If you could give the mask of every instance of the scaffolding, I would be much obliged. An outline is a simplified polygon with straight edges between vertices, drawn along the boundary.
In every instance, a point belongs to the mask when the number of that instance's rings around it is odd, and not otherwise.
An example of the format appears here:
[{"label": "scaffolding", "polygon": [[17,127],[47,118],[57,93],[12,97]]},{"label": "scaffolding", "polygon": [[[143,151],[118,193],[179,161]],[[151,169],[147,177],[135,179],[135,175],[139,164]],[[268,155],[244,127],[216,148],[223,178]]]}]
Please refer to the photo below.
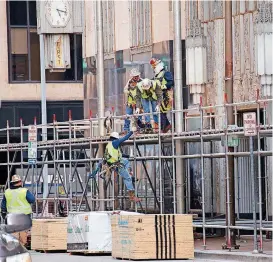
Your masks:
[{"label": "scaffolding", "polygon": [[[90,180],[87,174],[95,168],[96,164],[102,158],[98,154],[100,145],[105,145],[109,139],[109,135],[100,136],[98,131],[99,121],[106,120],[95,118],[90,115],[89,119],[79,120],[72,120],[70,111],[68,122],[57,122],[55,114],[52,123],[46,126],[49,136],[47,141],[38,141],[37,146],[38,153],[47,152],[43,155],[39,156],[35,165],[29,164],[27,160],[28,143],[27,138],[28,126],[24,126],[21,119],[19,127],[10,127],[8,122],[6,128],[0,129],[0,135],[5,135],[8,141],[4,144],[0,144],[0,152],[7,152],[7,162],[0,165],[7,167],[8,181],[14,170],[22,175],[24,184],[30,184],[30,190],[36,195],[36,203],[34,210],[35,216],[44,216],[45,201],[50,204],[50,212],[54,217],[59,215],[58,206],[60,202],[65,204],[66,211],[92,211],[100,209],[102,204],[105,210],[121,209],[126,210],[133,208],[135,211],[147,213],[176,213],[178,201],[185,201],[185,213],[196,213],[200,216],[194,222],[194,227],[203,229],[203,247],[206,248],[206,235],[217,230],[224,230],[228,232],[235,230],[253,231],[255,223],[260,236],[260,250],[262,250],[262,243],[263,233],[272,231],[272,225],[270,221],[269,207],[270,203],[269,194],[272,190],[269,180],[268,165],[272,166],[272,148],[265,145],[272,144],[272,130],[271,113],[272,99],[261,99],[257,97],[256,101],[217,105],[203,106],[201,100],[199,105],[183,110],[173,110],[168,114],[173,124],[176,118],[182,111],[185,130],[179,133],[175,132],[175,123],[170,133],[162,133],[159,129],[158,133],[135,135],[124,143],[123,151],[130,154],[130,160],[135,178],[135,188],[136,194],[141,200],[141,204],[132,204],[128,199],[123,182],[114,172],[104,180],[99,177]],[[249,149],[238,146],[246,141],[242,122],[239,117],[242,110],[249,110],[257,113],[257,133],[254,152],[257,177],[257,195],[251,196],[258,206],[259,219],[255,221],[241,217],[240,194],[241,187],[251,187],[251,183],[242,185],[239,175],[248,170],[238,170],[238,163],[250,157]],[[224,173],[223,181],[228,180],[228,155],[233,155],[235,160],[234,170],[237,190],[236,205],[237,220],[235,225],[230,225],[229,214],[221,210],[220,205],[229,204],[230,189],[222,186],[215,181],[215,176],[220,173],[215,167],[216,161]],[[42,196],[42,179],[43,167],[47,163],[51,174],[48,195],[45,200]],[[117,116],[113,113],[111,117],[114,131],[121,131],[126,115]],[[175,178],[180,175],[185,176],[185,195],[179,197],[176,192],[177,184]],[[227,109],[232,107],[235,118],[235,125],[227,126]],[[176,141],[182,141],[184,154],[176,155]],[[184,162],[184,170],[176,170],[175,161],[181,158]],[[195,161],[195,173],[200,174],[198,178],[192,179],[191,161]],[[20,143],[12,143],[10,138],[15,135],[20,136]],[[228,151],[231,142],[238,143],[233,153]],[[105,198],[99,198],[99,188],[104,188]],[[192,208],[192,202],[198,202],[199,208]],[[35,124],[39,134],[43,126]],[[192,196],[194,190],[199,189],[197,196]],[[224,191],[224,198],[219,200],[220,196]],[[99,187],[102,182],[104,187]]]}]

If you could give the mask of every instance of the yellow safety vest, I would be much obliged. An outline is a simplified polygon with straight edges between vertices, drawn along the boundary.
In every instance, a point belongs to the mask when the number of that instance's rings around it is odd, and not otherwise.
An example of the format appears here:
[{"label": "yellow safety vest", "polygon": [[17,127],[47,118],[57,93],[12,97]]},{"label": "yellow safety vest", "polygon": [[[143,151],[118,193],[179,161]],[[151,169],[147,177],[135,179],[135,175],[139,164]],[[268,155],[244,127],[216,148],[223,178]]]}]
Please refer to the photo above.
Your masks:
[{"label": "yellow safety vest", "polygon": [[16,189],[8,189],[5,191],[6,205],[8,214],[9,213],[21,214],[25,214],[27,215],[32,213],[32,209],[26,198],[27,190],[26,188],[20,188]]},{"label": "yellow safety vest", "polygon": [[[166,85],[167,83],[167,82],[164,77],[165,71],[161,71],[155,78],[155,82],[160,86],[162,90],[167,89]],[[159,80],[162,79],[161,81]]]},{"label": "yellow safety vest", "polygon": [[109,142],[106,147],[106,148],[105,152],[104,157],[108,163],[112,164],[120,161],[122,157],[122,152],[121,154],[120,148],[116,149],[113,147],[112,142]]},{"label": "yellow safety vest", "polygon": [[136,103],[137,87],[133,88],[135,89],[129,89],[129,92],[127,101],[128,105],[135,105]]},{"label": "yellow safety vest", "polygon": [[141,85],[140,83],[138,86],[138,87],[141,93],[141,96],[143,99],[156,100],[158,99],[156,93],[155,94],[156,85],[156,81],[153,81],[153,83],[152,88],[151,86],[149,90],[144,90]]}]

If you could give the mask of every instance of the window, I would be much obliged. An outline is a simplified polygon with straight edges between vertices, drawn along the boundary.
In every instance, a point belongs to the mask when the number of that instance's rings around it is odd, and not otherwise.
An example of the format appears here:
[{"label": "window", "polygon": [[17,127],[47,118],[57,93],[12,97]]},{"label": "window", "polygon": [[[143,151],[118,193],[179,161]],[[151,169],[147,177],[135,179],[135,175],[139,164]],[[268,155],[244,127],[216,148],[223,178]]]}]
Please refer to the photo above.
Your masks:
[{"label": "window", "polygon": [[[7,1],[8,17],[9,50],[9,76],[10,82],[40,82],[40,53],[39,36],[37,33],[36,2],[37,1]],[[77,81],[82,82],[83,78],[82,63],[82,35],[73,34],[75,35],[70,35],[71,63],[71,69],[69,69],[64,72],[56,72],[52,73],[48,70],[46,70],[46,78],[47,82],[62,82],[67,81],[71,82]]]},{"label": "window", "polygon": [[134,1],[130,0],[130,7],[129,9],[130,13],[130,17],[131,23],[130,21],[131,29],[131,47],[135,47],[147,45],[151,44],[151,5],[150,1]]},{"label": "window", "polygon": [[114,24],[114,1],[112,0],[102,1],[103,17],[103,27],[104,47],[104,53],[112,53],[114,50],[114,31],[115,33]]}]

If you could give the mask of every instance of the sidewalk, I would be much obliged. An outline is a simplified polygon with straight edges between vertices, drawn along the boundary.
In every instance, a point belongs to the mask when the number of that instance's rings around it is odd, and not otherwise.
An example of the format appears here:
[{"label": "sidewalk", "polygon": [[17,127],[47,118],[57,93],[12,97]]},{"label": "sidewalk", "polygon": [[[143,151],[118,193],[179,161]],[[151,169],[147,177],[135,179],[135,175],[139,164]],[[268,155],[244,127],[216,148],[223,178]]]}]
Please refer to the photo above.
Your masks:
[{"label": "sidewalk", "polygon": [[195,239],[195,258],[214,260],[219,260],[228,261],[226,260],[240,261],[263,262],[272,261],[272,240],[268,240],[264,239],[263,242],[263,254],[253,254],[253,237],[249,236],[242,236],[240,240],[237,240],[237,244],[241,246],[238,250],[232,249],[231,251],[227,250],[222,250],[222,244],[226,242],[224,237],[207,238],[206,241],[206,250],[203,249],[203,239]]}]

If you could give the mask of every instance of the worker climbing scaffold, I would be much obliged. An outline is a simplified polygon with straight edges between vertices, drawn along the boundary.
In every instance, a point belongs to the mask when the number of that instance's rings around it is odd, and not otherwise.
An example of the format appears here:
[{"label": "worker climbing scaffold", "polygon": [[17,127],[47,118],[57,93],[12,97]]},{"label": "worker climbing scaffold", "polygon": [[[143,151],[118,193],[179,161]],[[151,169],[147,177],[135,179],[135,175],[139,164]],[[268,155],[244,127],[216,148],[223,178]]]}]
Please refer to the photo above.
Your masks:
[{"label": "worker climbing scaffold", "polygon": [[131,201],[140,202],[140,199],[135,196],[135,190],[133,185],[132,176],[133,176],[131,170],[130,163],[128,159],[129,155],[122,154],[120,148],[121,144],[127,140],[132,136],[134,131],[136,131],[136,128],[132,128],[133,131],[130,131],[128,134],[121,138],[117,132],[112,132],[110,135],[110,140],[107,145],[105,150],[104,157],[98,164],[96,168],[89,176],[89,178],[95,178],[98,173],[99,177],[104,179],[106,175],[111,174],[111,171],[115,171],[124,179],[124,183],[129,194],[129,198]]}]

